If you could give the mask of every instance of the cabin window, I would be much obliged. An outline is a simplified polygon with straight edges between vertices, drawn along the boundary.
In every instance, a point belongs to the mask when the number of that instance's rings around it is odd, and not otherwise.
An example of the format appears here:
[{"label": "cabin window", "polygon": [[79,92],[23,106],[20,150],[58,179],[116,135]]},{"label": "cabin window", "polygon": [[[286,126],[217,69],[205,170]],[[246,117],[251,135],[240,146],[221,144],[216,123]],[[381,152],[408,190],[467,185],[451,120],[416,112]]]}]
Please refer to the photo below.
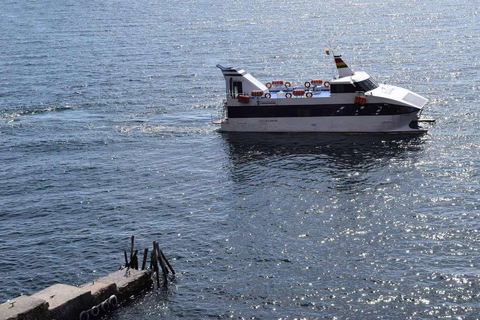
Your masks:
[{"label": "cabin window", "polygon": [[353,93],[357,91],[356,87],[354,85],[350,84],[332,84],[330,89],[331,93]]},{"label": "cabin window", "polygon": [[359,91],[366,91],[364,92],[370,91],[378,87],[379,86],[377,82],[374,79],[370,78],[363,81],[355,83]]}]

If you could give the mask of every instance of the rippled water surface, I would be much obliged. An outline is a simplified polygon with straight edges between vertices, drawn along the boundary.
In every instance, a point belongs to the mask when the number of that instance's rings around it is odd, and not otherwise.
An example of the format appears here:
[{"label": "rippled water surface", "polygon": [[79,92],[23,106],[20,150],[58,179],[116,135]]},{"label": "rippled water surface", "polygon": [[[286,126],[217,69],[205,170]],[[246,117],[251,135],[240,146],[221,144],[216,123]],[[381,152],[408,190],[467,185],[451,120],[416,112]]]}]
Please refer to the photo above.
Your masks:
[{"label": "rippled water surface", "polygon": [[[441,318],[446,317],[477,318],[480,311],[479,109],[480,101],[478,1],[363,1],[191,1],[149,0],[115,1],[3,0],[0,23],[0,247],[0,302],[34,292],[58,282],[79,285],[119,268],[132,233],[141,249],[157,239],[179,274],[167,292],[150,292],[114,313],[112,319],[194,318]],[[354,70],[365,70],[378,80],[411,89],[429,98],[424,115],[438,119],[427,135],[414,137],[390,136],[220,134],[209,120],[221,109],[225,83],[216,63],[243,67],[263,82],[278,78],[298,83],[317,77],[327,79],[334,74],[333,62],[322,53],[326,44],[341,54]]]}]

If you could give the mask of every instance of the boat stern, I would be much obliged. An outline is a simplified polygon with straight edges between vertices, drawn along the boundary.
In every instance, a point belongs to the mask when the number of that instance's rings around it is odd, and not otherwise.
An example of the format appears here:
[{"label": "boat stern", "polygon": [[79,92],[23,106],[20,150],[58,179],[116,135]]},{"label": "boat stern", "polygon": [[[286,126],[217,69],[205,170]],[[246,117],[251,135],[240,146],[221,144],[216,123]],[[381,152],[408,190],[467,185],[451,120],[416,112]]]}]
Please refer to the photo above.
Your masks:
[{"label": "boat stern", "polygon": [[224,67],[218,64],[217,66],[222,72],[224,76],[226,84],[226,90],[227,98],[236,98],[242,94],[246,94],[250,95],[251,91],[262,91],[263,94],[269,91],[267,87],[262,83],[250,74],[244,70],[240,68]]}]

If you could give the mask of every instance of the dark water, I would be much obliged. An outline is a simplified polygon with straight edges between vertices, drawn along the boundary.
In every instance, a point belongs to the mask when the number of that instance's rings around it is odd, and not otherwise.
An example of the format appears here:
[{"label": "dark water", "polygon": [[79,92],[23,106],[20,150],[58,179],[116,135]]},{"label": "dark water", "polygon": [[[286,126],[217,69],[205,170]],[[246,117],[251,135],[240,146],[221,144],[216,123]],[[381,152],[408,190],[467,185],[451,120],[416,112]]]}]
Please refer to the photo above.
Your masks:
[{"label": "dark water", "polygon": [[[441,318],[446,317],[477,318],[480,311],[479,108],[480,78],[478,1],[323,1],[318,3],[299,1],[137,1],[5,0],[0,9],[0,292],[1,303],[22,294],[31,294],[57,282],[79,285],[112,271],[120,265],[131,234],[136,235],[139,248],[148,246],[157,239],[179,274],[167,293],[150,293],[114,314],[113,319],[192,318]],[[409,88],[430,99],[424,114],[438,119],[427,135],[417,137],[318,135],[231,135],[218,133],[209,118],[220,109],[224,90],[223,79],[215,64],[242,66],[264,82],[277,78],[300,83],[311,78],[329,79],[334,71],[332,61],[323,55],[325,43],[341,53],[354,70],[365,70],[380,81]]]}]

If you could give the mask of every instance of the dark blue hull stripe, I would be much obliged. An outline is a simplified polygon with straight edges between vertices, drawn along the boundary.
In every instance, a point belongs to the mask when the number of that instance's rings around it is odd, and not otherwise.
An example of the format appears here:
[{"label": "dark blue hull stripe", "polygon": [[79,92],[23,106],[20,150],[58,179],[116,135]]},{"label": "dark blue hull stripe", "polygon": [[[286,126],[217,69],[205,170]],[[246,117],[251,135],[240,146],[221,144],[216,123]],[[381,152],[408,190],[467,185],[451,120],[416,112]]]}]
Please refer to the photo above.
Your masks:
[{"label": "dark blue hull stripe", "polygon": [[294,117],[318,117],[341,116],[363,116],[386,115],[393,115],[408,114],[418,112],[418,108],[388,104],[368,104],[364,106],[354,104],[318,105],[308,105],[294,106],[290,105],[284,106],[271,105],[251,106],[228,106],[228,118],[271,118]]}]

